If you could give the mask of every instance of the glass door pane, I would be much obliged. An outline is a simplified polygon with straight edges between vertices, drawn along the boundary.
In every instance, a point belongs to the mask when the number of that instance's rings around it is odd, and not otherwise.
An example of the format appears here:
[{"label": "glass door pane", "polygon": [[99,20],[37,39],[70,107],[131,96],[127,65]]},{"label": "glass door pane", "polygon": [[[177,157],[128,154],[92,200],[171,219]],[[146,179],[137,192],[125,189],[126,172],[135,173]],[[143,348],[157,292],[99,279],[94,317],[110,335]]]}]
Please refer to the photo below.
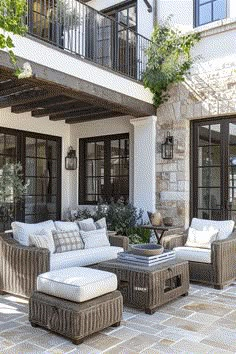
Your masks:
[{"label": "glass door pane", "polygon": [[228,201],[227,205],[230,219],[236,220],[236,123],[230,123],[229,126],[229,148],[228,146],[229,151],[228,156],[229,156],[228,161],[228,182],[229,180],[228,187]]}]

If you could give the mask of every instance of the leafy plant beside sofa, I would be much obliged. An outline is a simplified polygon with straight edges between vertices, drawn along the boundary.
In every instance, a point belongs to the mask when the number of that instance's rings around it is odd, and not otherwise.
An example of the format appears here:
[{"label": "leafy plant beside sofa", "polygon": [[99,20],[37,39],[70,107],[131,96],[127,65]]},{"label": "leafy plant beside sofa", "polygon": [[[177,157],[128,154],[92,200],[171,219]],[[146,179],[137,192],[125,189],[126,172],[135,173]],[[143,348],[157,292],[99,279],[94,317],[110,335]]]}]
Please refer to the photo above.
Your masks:
[{"label": "leafy plant beside sofa", "polygon": [[110,204],[104,203],[99,203],[93,213],[88,209],[77,209],[76,215],[73,219],[80,220],[85,219],[91,217],[96,221],[102,218],[106,218],[108,230],[115,231],[117,234],[129,237],[130,243],[145,243],[149,242],[150,235],[150,231],[142,229],[138,227],[139,224],[143,224],[143,210],[139,209],[139,210],[131,204],[125,202],[122,198],[115,202],[111,202]]}]

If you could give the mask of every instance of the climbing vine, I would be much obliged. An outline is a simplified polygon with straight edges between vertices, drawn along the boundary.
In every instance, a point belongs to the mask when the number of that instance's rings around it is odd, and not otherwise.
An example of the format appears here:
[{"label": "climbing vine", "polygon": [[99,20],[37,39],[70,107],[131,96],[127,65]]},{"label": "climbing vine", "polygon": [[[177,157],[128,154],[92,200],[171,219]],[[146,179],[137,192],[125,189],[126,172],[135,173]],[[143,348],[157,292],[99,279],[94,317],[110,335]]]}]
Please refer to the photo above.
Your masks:
[{"label": "climbing vine", "polygon": [[148,60],[147,67],[144,73],[143,78],[144,86],[150,89],[153,95],[153,102],[156,108],[169,99],[168,90],[170,84],[177,83],[183,81],[185,76],[189,71],[193,62],[190,52],[192,47],[200,40],[200,35],[196,33],[183,35],[179,30],[170,27],[169,18],[163,26],[156,25],[153,32],[150,45],[146,52]]},{"label": "climbing vine", "polygon": [[16,58],[13,50],[14,44],[12,39],[11,34],[20,35],[24,35],[27,29],[26,25],[24,23],[24,18],[26,14],[27,8],[27,0],[1,0],[0,3],[0,49],[5,50],[9,53],[10,59],[12,63],[16,69],[16,74],[22,71],[17,67],[16,62]]}]

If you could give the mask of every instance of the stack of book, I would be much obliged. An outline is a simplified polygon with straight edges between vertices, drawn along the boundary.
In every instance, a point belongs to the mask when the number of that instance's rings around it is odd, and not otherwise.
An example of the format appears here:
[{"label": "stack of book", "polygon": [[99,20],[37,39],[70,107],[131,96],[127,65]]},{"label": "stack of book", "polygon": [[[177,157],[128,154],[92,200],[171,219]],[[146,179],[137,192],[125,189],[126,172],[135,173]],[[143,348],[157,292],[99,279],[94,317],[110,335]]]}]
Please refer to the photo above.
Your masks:
[{"label": "stack of book", "polygon": [[122,252],[118,253],[118,257],[117,257],[119,261],[131,264],[137,265],[141,265],[150,266],[162,263],[175,258],[175,251],[165,250],[162,254],[158,255],[148,256],[137,255],[133,253],[130,251]]}]

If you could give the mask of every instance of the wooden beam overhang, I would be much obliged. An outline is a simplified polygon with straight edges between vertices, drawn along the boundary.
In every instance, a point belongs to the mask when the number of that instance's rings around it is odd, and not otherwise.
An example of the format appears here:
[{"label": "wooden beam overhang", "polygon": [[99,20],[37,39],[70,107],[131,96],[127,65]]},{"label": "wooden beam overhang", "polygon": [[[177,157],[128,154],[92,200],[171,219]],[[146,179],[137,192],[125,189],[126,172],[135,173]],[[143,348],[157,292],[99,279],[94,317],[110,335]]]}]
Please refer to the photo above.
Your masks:
[{"label": "wooden beam overhang", "polygon": [[[118,92],[94,84],[69,75],[35,63],[30,63],[35,76],[25,79],[18,79],[13,76],[12,66],[6,53],[1,52],[0,78],[0,108],[11,107],[12,113],[20,113],[32,111],[32,116],[37,118],[45,116],[49,116],[50,120],[65,120],[68,124],[126,115],[130,115],[136,117],[155,115],[155,107],[151,104],[136,99]],[[22,66],[24,62],[20,57],[17,65]]]}]

